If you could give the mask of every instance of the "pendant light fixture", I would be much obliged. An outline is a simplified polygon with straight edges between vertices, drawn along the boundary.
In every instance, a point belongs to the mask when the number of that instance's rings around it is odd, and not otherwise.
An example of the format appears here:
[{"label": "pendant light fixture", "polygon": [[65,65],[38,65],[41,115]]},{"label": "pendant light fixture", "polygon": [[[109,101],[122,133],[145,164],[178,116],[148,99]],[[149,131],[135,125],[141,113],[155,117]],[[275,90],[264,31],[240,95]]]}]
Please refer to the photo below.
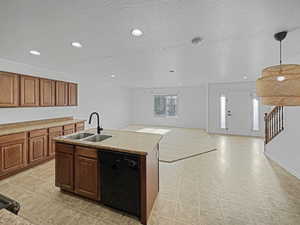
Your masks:
[{"label": "pendant light fixture", "polygon": [[283,31],[275,34],[274,37],[275,39],[280,42],[280,64],[266,68],[262,72],[262,77],[257,80],[256,83],[257,95],[261,97],[262,103],[266,105],[281,106],[300,106],[300,65],[294,64],[282,64],[282,42],[287,35],[288,31]]}]

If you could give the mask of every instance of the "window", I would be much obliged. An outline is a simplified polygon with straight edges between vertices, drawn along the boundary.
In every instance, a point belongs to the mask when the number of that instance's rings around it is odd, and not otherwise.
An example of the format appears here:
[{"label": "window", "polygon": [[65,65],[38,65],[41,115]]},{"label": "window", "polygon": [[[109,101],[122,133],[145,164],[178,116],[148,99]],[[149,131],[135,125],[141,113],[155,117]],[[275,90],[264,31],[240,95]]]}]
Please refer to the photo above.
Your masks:
[{"label": "window", "polygon": [[220,97],[220,128],[222,129],[226,129],[226,96],[222,95]]},{"label": "window", "polygon": [[154,98],[154,112],[155,116],[170,117],[178,116],[177,115],[177,95],[155,95]]},{"label": "window", "polygon": [[253,131],[259,131],[259,102],[257,98],[253,98],[252,101],[253,112],[252,125]]}]

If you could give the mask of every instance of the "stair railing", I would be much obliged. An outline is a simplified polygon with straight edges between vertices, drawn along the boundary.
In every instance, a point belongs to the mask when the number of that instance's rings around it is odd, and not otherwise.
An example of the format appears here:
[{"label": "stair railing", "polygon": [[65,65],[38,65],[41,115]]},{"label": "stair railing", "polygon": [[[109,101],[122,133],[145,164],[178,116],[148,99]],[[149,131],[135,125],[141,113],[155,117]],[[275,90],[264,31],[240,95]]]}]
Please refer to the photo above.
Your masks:
[{"label": "stair railing", "polygon": [[284,130],[284,113],[283,106],[277,106],[273,108],[273,110],[269,113],[265,113],[265,119],[264,117],[265,123],[265,144],[269,143],[272,139],[276,137],[278,134]]}]

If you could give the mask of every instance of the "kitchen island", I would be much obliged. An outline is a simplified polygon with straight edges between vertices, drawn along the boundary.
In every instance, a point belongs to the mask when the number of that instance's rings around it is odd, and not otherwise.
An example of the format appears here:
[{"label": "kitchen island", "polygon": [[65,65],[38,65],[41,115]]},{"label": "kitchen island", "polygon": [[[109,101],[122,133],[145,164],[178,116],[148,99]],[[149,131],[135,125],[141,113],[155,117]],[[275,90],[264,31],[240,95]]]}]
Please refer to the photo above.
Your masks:
[{"label": "kitchen island", "polygon": [[56,178],[55,183],[61,190],[73,193],[96,201],[116,209],[121,210],[138,217],[142,224],[146,224],[159,190],[159,142],[163,136],[156,134],[142,133],[133,131],[111,130],[105,130],[101,132],[101,135],[97,134],[95,129],[90,129],[76,134],[65,136],[55,138]]}]

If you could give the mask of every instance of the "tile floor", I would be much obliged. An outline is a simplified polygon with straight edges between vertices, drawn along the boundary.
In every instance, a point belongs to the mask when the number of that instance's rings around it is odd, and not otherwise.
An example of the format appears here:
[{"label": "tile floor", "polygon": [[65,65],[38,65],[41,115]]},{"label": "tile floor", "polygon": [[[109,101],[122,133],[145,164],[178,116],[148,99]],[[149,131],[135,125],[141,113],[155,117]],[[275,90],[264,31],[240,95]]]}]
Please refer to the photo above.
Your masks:
[{"label": "tile floor", "polygon": [[[221,136],[213,136],[219,150],[174,163],[160,163],[160,192],[149,221],[149,225],[300,225],[300,180],[291,175],[266,158],[263,152],[263,140],[256,138]],[[36,225],[107,225],[126,224],[131,225],[140,224],[136,219],[83,199],[70,195],[62,193],[54,185],[54,160],[7,179],[0,181],[0,192],[17,200],[22,204],[20,215]]]}]

